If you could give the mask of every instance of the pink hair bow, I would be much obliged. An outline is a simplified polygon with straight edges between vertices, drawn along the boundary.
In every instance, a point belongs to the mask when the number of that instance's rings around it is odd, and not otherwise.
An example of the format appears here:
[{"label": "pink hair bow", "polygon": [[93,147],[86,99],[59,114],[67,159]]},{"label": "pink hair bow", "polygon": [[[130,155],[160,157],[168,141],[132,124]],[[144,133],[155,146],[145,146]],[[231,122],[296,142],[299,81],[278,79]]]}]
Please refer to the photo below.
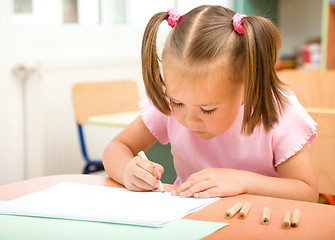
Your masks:
[{"label": "pink hair bow", "polygon": [[168,25],[172,27],[173,28],[176,24],[180,18],[181,16],[181,14],[173,9],[168,9],[167,14],[168,12],[168,17],[167,19]]},{"label": "pink hair bow", "polygon": [[235,31],[239,34],[245,34],[245,32],[244,27],[242,22],[243,18],[247,17],[247,15],[243,14],[235,13],[235,14],[232,19],[233,19],[233,26]]}]

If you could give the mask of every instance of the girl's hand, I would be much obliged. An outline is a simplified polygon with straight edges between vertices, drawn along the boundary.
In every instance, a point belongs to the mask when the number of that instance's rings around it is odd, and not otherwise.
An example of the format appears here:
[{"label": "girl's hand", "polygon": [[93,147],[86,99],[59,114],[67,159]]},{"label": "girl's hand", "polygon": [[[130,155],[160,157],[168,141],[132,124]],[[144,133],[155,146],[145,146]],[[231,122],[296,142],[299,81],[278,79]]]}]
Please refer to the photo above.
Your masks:
[{"label": "girl's hand", "polygon": [[124,171],[123,176],[123,182],[126,188],[130,190],[137,191],[147,191],[157,189],[159,185],[159,181],[164,171],[164,169],[161,165],[142,158],[136,156],[128,162]]},{"label": "girl's hand", "polygon": [[244,193],[246,193],[247,189],[245,171],[232,169],[218,168],[209,168],[200,171],[193,174],[182,184],[174,191],[173,190],[172,195],[176,195],[182,197],[194,197],[198,198],[213,197],[217,197],[232,196]]}]

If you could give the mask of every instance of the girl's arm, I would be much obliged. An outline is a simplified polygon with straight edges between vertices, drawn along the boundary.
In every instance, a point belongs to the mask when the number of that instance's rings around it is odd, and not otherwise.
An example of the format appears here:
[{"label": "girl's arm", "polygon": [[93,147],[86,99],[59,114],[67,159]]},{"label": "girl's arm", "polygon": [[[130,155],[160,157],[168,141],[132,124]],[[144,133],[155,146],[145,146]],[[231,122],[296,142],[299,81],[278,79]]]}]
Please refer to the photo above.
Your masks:
[{"label": "girl's arm", "polygon": [[310,155],[309,149],[306,145],[296,154],[286,161],[281,164],[277,167],[279,177],[270,177],[251,172],[233,169],[215,168],[202,170],[190,176],[173,194],[183,197],[193,196],[198,197],[231,196],[246,193],[267,196],[317,202],[318,194],[318,190],[317,183]]},{"label": "girl's arm", "polygon": [[129,125],[109,143],[105,149],[102,160],[107,174],[116,181],[124,185],[131,190],[139,191],[156,189],[158,186],[158,179],[160,179],[164,170],[162,166],[158,164],[139,157],[137,156],[138,152],[142,150],[145,151],[151,147],[156,141],[155,137],[152,135],[143,122],[140,116]]},{"label": "girl's arm", "polygon": [[316,202],[319,196],[317,180],[315,174],[311,158],[310,150],[308,146],[304,146],[299,152],[286,161],[281,164],[277,167],[279,178],[271,178],[267,181],[263,182],[258,182],[258,179],[252,177],[249,179],[253,182],[250,183],[247,191],[252,194],[257,194],[258,190],[264,191],[264,195],[268,195],[272,196],[292,199],[309,201]]}]

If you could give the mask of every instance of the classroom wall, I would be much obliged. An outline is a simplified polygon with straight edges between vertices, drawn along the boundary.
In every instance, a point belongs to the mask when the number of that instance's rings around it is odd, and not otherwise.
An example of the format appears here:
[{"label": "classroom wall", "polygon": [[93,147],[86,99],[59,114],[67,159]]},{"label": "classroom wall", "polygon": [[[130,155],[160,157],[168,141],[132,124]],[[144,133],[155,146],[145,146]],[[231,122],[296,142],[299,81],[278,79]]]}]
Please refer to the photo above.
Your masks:
[{"label": "classroom wall", "polygon": [[303,43],[308,39],[321,37],[322,13],[322,0],[279,0],[279,27],[282,38],[282,46],[280,54],[283,55],[290,55],[299,52],[299,46]]},{"label": "classroom wall", "polygon": [[[131,60],[135,57],[139,57],[138,46],[133,42],[123,41],[122,44],[111,36],[107,36],[104,40],[98,39],[101,34],[97,34],[93,39],[82,40],[88,36],[80,34],[71,36],[67,39],[61,39],[46,30],[46,34],[42,36],[34,31],[19,38],[13,36],[5,37],[0,35],[0,55],[7,58],[1,58],[0,63],[1,67],[0,72],[0,110],[1,114],[0,121],[0,166],[0,184],[21,180],[25,177],[24,169],[25,163],[24,129],[23,125],[25,121],[23,95],[23,82],[12,75],[12,70],[14,66],[22,61],[33,64],[36,60],[43,60],[48,59],[52,56],[57,59],[103,59],[116,58],[122,55],[123,60],[127,54]],[[129,36],[133,40],[138,36]],[[126,53],[121,49],[127,49]],[[137,79],[141,84],[141,79]],[[141,73],[129,74],[133,75]],[[31,56],[37,57],[35,59]]]},{"label": "classroom wall", "polygon": [[4,6],[11,1],[0,0],[0,99],[0,184],[3,184],[24,179],[25,175],[24,171],[25,161],[24,130],[23,85],[22,81],[13,76],[12,71],[13,67],[20,63],[24,63],[33,66],[38,60],[91,59],[116,59],[121,56],[124,59],[128,57],[132,59],[140,57],[140,50],[141,38],[144,28],[142,27],[119,27],[111,28],[110,26],[88,27],[69,26],[64,28],[48,27],[34,27],[12,26],[6,17],[9,6]]}]

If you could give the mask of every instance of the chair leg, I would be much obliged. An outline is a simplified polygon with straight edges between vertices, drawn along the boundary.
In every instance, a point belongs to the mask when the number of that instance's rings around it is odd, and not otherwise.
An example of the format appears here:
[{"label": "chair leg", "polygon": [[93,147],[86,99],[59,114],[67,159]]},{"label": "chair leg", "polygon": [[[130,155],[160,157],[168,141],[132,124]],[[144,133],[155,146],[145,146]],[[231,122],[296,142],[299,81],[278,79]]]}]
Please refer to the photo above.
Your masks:
[{"label": "chair leg", "polygon": [[83,128],[78,122],[77,124],[80,142],[81,150],[82,150],[82,154],[87,164],[83,170],[83,174],[87,174],[92,173],[98,171],[104,170],[104,168],[102,162],[97,160],[95,161],[90,160],[87,153],[86,148],[84,136]]},{"label": "chair leg", "polygon": [[87,174],[95,172],[104,170],[104,167],[102,162],[91,162],[93,163],[88,163],[85,167],[83,171],[83,174]]}]

